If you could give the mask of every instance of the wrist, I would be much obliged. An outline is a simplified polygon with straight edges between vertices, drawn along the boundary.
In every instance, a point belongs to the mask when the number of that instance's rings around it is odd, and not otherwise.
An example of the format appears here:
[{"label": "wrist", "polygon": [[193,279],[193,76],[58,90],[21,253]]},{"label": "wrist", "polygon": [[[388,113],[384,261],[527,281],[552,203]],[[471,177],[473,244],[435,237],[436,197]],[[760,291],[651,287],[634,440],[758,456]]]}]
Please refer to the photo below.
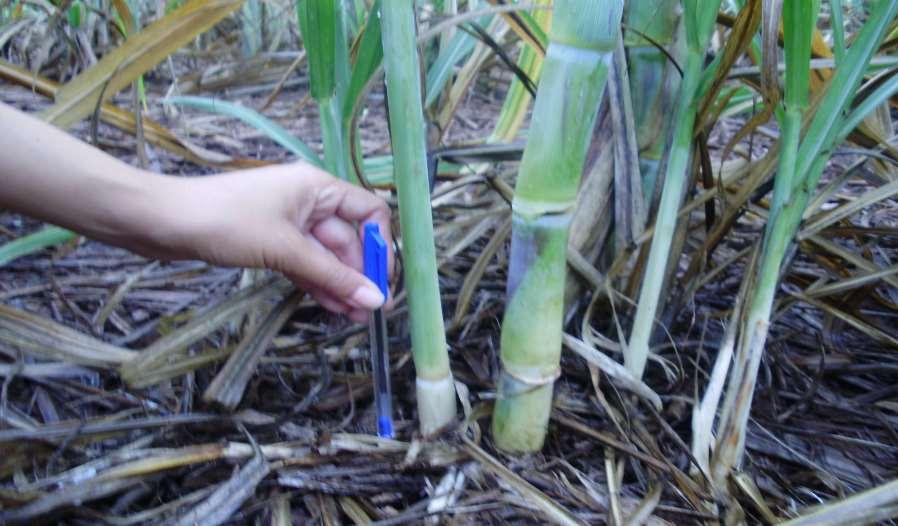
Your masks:
[{"label": "wrist", "polygon": [[113,195],[108,198],[108,202],[115,203],[114,210],[110,213],[112,238],[105,240],[147,257],[166,259],[183,259],[195,257],[189,252],[191,244],[184,231],[184,224],[180,220],[191,207],[185,200],[187,181],[176,177],[157,174],[133,168],[111,188]]}]

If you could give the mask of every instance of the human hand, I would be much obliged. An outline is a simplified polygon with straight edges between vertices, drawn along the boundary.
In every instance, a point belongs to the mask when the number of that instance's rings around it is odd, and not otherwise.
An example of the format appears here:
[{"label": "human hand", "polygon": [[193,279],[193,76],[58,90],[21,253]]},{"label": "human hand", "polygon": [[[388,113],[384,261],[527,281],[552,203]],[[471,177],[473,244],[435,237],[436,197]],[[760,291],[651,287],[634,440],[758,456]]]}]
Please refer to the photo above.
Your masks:
[{"label": "human hand", "polygon": [[151,233],[141,246],[130,246],[136,251],[164,259],[193,258],[224,266],[263,267],[279,271],[333,312],[345,314],[355,321],[363,323],[370,311],[384,304],[383,295],[375,285],[363,275],[363,255],[360,237],[364,223],[376,221],[389,248],[388,267],[392,275],[393,261],[390,210],[384,201],[366,190],[338,179],[308,164],[298,163],[272,166],[220,175],[194,178],[165,178],[165,185],[156,177],[153,202],[159,207],[154,214],[156,226],[141,228]]}]

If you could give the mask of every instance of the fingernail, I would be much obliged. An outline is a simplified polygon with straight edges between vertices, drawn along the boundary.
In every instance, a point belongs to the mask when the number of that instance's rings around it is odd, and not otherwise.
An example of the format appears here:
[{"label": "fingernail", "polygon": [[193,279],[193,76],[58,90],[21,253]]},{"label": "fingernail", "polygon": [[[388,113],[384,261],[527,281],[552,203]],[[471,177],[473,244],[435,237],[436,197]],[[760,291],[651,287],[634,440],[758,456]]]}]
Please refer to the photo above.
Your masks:
[{"label": "fingernail", "polygon": [[379,308],[384,304],[385,300],[384,296],[377,287],[372,284],[367,284],[361,286],[356,289],[349,299],[350,303],[357,307],[369,310],[373,310]]}]

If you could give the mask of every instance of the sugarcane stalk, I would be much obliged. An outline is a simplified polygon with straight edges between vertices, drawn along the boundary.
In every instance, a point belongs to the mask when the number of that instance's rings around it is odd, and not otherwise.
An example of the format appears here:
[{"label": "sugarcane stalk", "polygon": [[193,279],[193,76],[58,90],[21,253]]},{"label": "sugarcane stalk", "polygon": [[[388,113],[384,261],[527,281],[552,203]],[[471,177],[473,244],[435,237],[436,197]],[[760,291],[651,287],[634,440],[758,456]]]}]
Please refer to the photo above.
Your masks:
[{"label": "sugarcane stalk", "polygon": [[679,0],[632,0],[627,4],[625,42],[628,52],[631,97],[633,104],[644,196],[647,202],[651,202],[660,165],[667,139],[671,120],[667,118],[679,87],[680,77],[674,66],[658,45],[662,46],[675,57],[679,54],[674,42],[679,21]]},{"label": "sugarcane stalk", "polygon": [[513,204],[513,226],[506,307],[501,334],[501,359],[502,367],[492,425],[496,446],[513,453],[535,451],[542,447],[551,408],[553,382],[559,374],[568,231],[589,143],[619,33],[623,4],[622,0],[557,0],[548,47],[533,113],[531,127],[515,189]]},{"label": "sugarcane stalk", "polygon": [[785,107],[781,118],[782,145],[771,208],[763,239],[760,268],[757,273],[741,335],[736,359],[728,387],[712,471],[712,480],[719,489],[725,488],[727,475],[740,464],[744,451],[746,427],[758,371],[769,329],[773,306],[783,264],[797,232],[812,192],[816,186],[830,157],[832,148],[843,141],[854,126],[843,126],[847,122],[861,122],[841,115],[850,104],[867,65],[884,37],[890,23],[898,13],[898,3],[882,0],[874,6],[868,19],[844,57],[844,66],[838,68],[812,119],[804,138],[800,142],[801,122],[808,105],[808,92],[811,38],[819,4],[802,0],[787,0],[783,6],[786,49]]},{"label": "sugarcane stalk", "polygon": [[675,116],[673,141],[668,156],[660,203],[656,216],[655,227],[630,339],[625,354],[625,364],[638,377],[642,377],[649,351],[649,344],[662,291],[676,225],[677,212],[682,202],[687,178],[697,107],[705,51],[712,35],[720,0],[701,3],[697,0],[684,0],[687,48],[686,57]]},{"label": "sugarcane stalk", "polygon": [[415,42],[415,18],[413,4],[407,0],[384,0],[381,15],[383,47],[390,52],[384,54],[384,67],[389,107],[390,130],[394,161],[395,181],[398,195],[400,223],[404,252],[404,268],[407,284],[413,358],[417,375],[416,388],[420,426],[422,434],[429,435],[453,421],[456,413],[455,390],[449,363],[437,273],[426,155],[426,128],[423,114],[419,59]]}]

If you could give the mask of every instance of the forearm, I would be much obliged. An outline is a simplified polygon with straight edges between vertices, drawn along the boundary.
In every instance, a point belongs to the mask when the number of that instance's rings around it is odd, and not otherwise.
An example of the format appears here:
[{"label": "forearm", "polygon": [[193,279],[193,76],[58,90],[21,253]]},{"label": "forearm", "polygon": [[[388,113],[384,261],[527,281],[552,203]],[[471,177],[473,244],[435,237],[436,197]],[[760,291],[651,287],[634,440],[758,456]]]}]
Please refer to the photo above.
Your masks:
[{"label": "forearm", "polygon": [[0,122],[3,130],[0,139],[0,207],[44,220],[100,240],[132,248],[141,240],[124,238],[146,226],[156,215],[153,208],[159,205],[158,199],[152,199],[170,183],[169,178],[138,170],[48,124],[0,103]]},{"label": "forearm", "polygon": [[0,207],[29,215],[147,256],[163,259],[201,259],[217,265],[243,267],[265,267],[282,272],[333,311],[344,313],[358,321],[367,319],[366,311],[382,306],[385,298],[380,289],[362,275],[362,253],[357,225],[376,221],[390,248],[390,212],[385,202],[371,193],[303,163],[271,166],[224,175],[183,178],[157,175],[131,167],[57,129],[0,103]]}]

